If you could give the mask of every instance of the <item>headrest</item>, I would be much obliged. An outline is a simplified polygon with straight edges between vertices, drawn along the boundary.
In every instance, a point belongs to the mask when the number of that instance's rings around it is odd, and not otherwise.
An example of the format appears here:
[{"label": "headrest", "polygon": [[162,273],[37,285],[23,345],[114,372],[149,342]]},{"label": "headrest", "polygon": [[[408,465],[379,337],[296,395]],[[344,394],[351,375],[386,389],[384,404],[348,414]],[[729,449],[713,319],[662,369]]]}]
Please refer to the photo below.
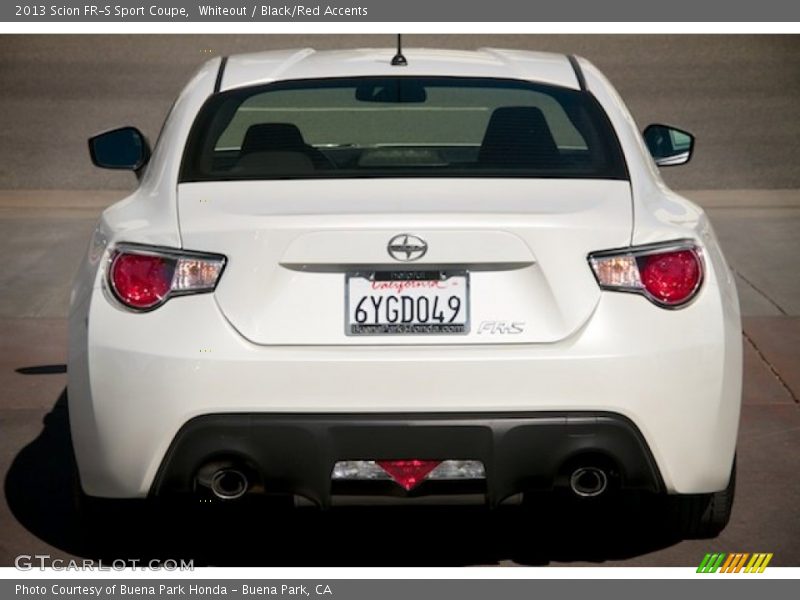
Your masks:
[{"label": "headrest", "polygon": [[285,150],[301,150],[307,147],[300,131],[296,125],[288,123],[262,123],[250,126],[247,130],[243,140],[240,152],[241,155],[257,152]]},{"label": "headrest", "polygon": [[543,166],[559,158],[559,152],[542,111],[538,108],[530,106],[499,107],[492,112],[479,153],[479,161],[514,166]]}]

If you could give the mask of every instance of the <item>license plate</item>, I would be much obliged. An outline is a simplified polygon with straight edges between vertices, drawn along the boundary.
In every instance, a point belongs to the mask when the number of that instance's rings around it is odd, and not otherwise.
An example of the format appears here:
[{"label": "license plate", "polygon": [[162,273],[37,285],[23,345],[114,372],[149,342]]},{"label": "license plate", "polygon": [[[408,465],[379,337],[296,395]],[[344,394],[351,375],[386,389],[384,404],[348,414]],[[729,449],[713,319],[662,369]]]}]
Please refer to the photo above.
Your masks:
[{"label": "license plate", "polygon": [[347,335],[413,335],[436,334],[466,334],[469,330],[469,276],[467,272],[416,271],[404,272],[350,273],[346,275],[346,313],[345,318]]}]

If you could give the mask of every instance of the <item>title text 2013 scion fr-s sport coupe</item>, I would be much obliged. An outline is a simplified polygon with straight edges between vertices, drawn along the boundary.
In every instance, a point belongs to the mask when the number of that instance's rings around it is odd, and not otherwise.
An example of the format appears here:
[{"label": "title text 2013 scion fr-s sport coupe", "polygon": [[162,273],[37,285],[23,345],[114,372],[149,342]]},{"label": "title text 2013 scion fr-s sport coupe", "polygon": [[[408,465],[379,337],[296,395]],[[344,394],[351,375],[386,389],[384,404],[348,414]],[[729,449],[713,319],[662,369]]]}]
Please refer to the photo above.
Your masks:
[{"label": "title text 2013 scion fr-s sport coupe", "polygon": [[664,187],[656,166],[688,162],[694,146],[690,133],[656,124],[641,133],[612,86],[590,62],[562,55],[488,49],[472,52],[410,50],[404,58],[386,50],[268,52],[211,60],[200,69],[174,103],[152,156],[144,136],[129,126],[90,139],[91,158],[100,167],[133,169],[141,180],[135,193],[103,212],[70,298],[69,419],[83,494],[107,498],[198,496],[228,502],[272,494],[326,507],[351,499],[406,502],[476,498],[490,507],[538,492],[569,490],[578,497],[609,497],[627,491],[653,496],[688,535],[714,535],[728,522],[732,502],[741,381],[740,317],[734,283],[707,218],[698,207]]}]

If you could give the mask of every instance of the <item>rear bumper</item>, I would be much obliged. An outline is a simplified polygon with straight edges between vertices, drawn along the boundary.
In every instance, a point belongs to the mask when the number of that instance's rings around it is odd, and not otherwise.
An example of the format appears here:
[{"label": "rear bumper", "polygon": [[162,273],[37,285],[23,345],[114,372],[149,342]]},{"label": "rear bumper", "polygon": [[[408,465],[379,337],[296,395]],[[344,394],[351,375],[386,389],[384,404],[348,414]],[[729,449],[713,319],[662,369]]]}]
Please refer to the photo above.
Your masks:
[{"label": "rear bumper", "polygon": [[[98,293],[93,297],[88,324],[81,313],[72,314],[70,326],[69,403],[72,437],[84,491],[89,495],[113,498],[145,497],[150,493],[173,442],[206,418],[247,418],[250,423],[303,416],[340,415],[342,421],[364,417],[380,423],[388,415],[473,415],[484,424],[513,415],[619,415],[635,425],[654,459],[666,492],[690,494],[722,490],[727,485],[735,448],[739,411],[741,376],[741,346],[738,314],[721,312],[710,287],[691,306],[679,311],[661,311],[637,295],[604,293],[591,320],[571,337],[555,344],[462,345],[330,347],[326,346],[266,347],[249,344],[224,320],[211,294],[177,299],[144,316],[120,311]],[[499,456],[524,427],[514,426],[509,434],[479,426],[468,436],[469,448],[483,446],[488,468],[498,469]],[[307,450],[286,435],[284,461],[301,461]],[[527,451],[540,462],[550,452],[549,441],[540,447],[535,441]],[[520,483],[501,477],[494,498]],[[325,499],[317,486],[307,493]],[[467,425],[458,427],[452,437],[462,436]],[[329,465],[322,464],[325,480],[330,478]],[[315,450],[310,457],[333,456]],[[319,440],[337,439],[328,433]],[[308,437],[299,427],[298,438]]]},{"label": "rear bumper", "polygon": [[[420,459],[435,460],[479,460],[485,467],[485,479],[450,487],[454,491],[484,494],[488,505],[495,506],[514,494],[535,490],[545,491],[565,482],[574,467],[602,463],[621,488],[659,492],[664,487],[652,456],[638,429],[625,417],[608,413],[543,413],[507,414],[393,414],[373,415],[233,414],[207,415],[190,420],[179,432],[166,455],[150,493],[155,496],[194,492],[196,472],[205,464],[225,457],[247,471],[255,488],[272,493],[299,495],[323,507],[330,506],[333,494],[354,494],[354,487],[342,482],[333,482],[331,477],[335,463],[342,460]],[[392,482],[361,482],[358,492],[373,495],[388,494],[412,497],[441,492],[447,488],[446,482],[427,481],[408,492]]]}]

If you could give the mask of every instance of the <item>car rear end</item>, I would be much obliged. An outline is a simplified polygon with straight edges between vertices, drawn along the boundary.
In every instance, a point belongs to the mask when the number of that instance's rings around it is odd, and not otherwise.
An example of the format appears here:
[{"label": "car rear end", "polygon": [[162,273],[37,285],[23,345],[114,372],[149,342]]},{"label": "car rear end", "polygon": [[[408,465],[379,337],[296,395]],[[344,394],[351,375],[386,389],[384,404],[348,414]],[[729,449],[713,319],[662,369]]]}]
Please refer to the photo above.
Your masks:
[{"label": "car rear end", "polygon": [[667,227],[660,241],[632,246],[635,198],[625,150],[604,107],[584,89],[501,78],[417,76],[294,79],[211,94],[193,123],[182,158],[176,201],[181,248],[137,242],[112,229],[96,275],[86,335],[85,397],[69,401],[84,491],[106,497],[193,495],[228,500],[261,493],[302,497],[324,508],[352,496],[396,499],[471,497],[494,507],[520,493],[570,487],[578,495],[597,496],[613,488],[698,495],[723,489],[728,483],[738,415],[738,314],[731,302],[727,269],[702,218],[677,231]]}]

